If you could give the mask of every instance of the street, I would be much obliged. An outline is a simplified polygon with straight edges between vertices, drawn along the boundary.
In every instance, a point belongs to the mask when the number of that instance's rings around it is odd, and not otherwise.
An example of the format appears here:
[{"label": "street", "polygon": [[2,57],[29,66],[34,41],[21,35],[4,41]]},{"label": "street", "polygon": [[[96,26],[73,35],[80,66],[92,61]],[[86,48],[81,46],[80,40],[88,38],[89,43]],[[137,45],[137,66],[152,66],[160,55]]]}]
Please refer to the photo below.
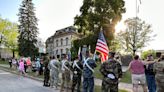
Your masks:
[{"label": "street", "polygon": [[6,72],[2,70],[0,70],[0,86],[1,84],[0,88],[0,92],[59,92],[59,90],[56,90],[52,88],[47,87],[43,87],[43,83],[38,81],[33,80],[22,76],[17,76],[19,75],[12,74],[8,72]]}]

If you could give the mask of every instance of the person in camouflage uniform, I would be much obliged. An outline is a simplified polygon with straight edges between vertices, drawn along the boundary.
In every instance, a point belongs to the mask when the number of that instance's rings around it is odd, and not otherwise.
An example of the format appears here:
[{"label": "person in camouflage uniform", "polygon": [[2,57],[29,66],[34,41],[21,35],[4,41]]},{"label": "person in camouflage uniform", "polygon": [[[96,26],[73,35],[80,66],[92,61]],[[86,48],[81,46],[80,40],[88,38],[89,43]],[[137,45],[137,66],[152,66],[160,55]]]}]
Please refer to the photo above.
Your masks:
[{"label": "person in camouflage uniform", "polygon": [[100,68],[100,71],[104,77],[102,81],[102,92],[118,92],[118,86],[119,78],[123,77],[122,76],[122,71],[120,63],[115,60],[114,57],[115,53],[114,52],[110,52],[109,55],[109,59],[102,64]]},{"label": "person in camouflage uniform", "polygon": [[63,87],[64,89],[64,85],[66,85],[66,92],[68,92],[69,87],[71,78],[70,72],[71,74],[71,66],[67,59],[67,57],[64,53],[63,58],[63,60],[61,62],[62,66],[61,67],[62,75],[62,79],[61,88],[60,92],[64,91]]},{"label": "person in camouflage uniform", "polygon": [[60,63],[53,55],[52,59],[49,64],[50,74],[50,87],[53,87],[55,84],[56,89],[58,89],[59,81],[60,81],[59,77]]},{"label": "person in camouflage uniform", "polygon": [[73,75],[72,82],[72,92],[74,92],[76,84],[77,86],[77,92],[80,92],[80,87],[81,81],[82,71],[83,67],[82,62],[81,63],[79,59],[78,61],[78,57],[76,57],[73,63],[72,68]]},{"label": "person in camouflage uniform", "polygon": [[83,61],[83,92],[94,92],[94,78],[93,74],[94,70],[93,69],[97,66],[95,62],[95,60],[93,60],[91,55],[89,51],[86,52],[86,57]]},{"label": "person in camouflage uniform", "polygon": [[44,82],[43,86],[50,86],[49,82],[50,76],[50,71],[48,67],[49,61],[49,59],[46,55],[44,58],[44,65],[43,63],[44,67]]},{"label": "person in camouflage uniform", "polygon": [[162,55],[160,60],[158,61],[160,62],[156,62],[154,65],[154,70],[156,74],[155,76],[157,89],[157,92],[164,92],[164,55]]}]

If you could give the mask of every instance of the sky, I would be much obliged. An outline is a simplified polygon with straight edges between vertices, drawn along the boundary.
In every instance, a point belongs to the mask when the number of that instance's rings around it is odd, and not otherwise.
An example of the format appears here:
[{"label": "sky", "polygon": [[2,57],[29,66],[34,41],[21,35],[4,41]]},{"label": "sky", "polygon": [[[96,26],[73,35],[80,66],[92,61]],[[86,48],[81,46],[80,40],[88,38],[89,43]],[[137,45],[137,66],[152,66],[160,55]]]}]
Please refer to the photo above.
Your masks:
[{"label": "sky", "polygon": [[[54,34],[56,30],[57,30],[73,25],[74,21],[74,17],[78,14],[80,14],[79,10],[82,4],[82,1],[84,0],[33,0],[33,2],[35,6],[35,10],[36,16],[39,20],[38,23],[39,33],[39,37],[43,39],[43,41],[46,41],[46,39]],[[139,6],[139,12],[137,15],[137,16],[143,20],[147,23],[152,25],[152,30],[154,30],[153,34],[154,34],[158,35],[154,38],[154,40],[149,43],[146,48],[143,48],[146,50],[151,49],[160,50],[164,50],[164,41],[163,43],[164,37],[164,29],[163,25],[164,17],[164,11],[161,9],[164,9],[164,4],[163,6],[164,0],[141,0],[141,4]],[[18,15],[17,17],[19,7],[22,1],[23,0],[0,0],[0,16],[5,19],[7,19],[13,22],[18,22]],[[136,15],[136,6],[135,7],[136,0],[125,0],[126,13],[124,14],[122,19],[116,28],[116,31],[121,30],[119,29],[124,28],[123,23],[123,21],[127,19],[128,18],[135,17]]]}]

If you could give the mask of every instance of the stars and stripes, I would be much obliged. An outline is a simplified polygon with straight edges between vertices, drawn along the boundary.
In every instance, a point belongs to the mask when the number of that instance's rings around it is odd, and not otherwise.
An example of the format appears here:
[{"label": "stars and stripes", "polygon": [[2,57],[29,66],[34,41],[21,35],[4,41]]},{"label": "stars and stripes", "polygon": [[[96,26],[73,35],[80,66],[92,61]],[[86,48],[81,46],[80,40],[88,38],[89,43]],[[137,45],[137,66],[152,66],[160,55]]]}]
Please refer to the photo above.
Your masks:
[{"label": "stars and stripes", "polygon": [[99,35],[96,46],[96,51],[100,53],[101,58],[101,62],[103,62],[107,60],[108,58],[108,54],[109,50],[105,39],[102,31],[99,33]]}]

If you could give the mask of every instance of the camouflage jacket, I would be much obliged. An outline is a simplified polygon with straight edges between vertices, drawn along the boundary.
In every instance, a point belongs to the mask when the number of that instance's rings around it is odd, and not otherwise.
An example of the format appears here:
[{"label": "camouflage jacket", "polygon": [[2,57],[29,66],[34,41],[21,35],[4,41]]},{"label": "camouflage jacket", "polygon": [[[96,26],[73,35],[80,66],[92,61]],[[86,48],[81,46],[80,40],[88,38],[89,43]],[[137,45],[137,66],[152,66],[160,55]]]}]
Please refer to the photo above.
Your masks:
[{"label": "camouflage jacket", "polygon": [[156,77],[157,81],[162,82],[164,82],[164,61],[161,61],[154,64],[154,70],[156,74]]},{"label": "camouflage jacket", "polygon": [[122,77],[122,69],[120,63],[113,59],[110,59],[106,61],[101,65],[100,70],[100,71],[104,77],[104,78],[108,77],[106,76],[111,73],[112,74],[116,77],[117,80]]}]

